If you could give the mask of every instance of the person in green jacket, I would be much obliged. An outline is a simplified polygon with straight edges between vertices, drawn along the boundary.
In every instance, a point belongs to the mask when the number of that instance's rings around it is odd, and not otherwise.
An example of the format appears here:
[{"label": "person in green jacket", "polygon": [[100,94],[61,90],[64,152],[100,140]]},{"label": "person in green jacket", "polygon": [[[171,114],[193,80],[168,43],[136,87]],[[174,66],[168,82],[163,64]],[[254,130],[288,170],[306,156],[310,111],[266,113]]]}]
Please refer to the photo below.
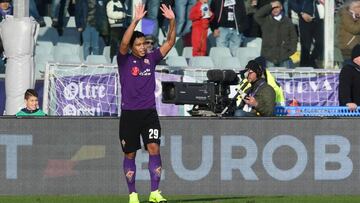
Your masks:
[{"label": "person in green jacket", "polygon": [[[254,59],[261,67],[261,68],[265,70],[264,73],[264,77],[268,84],[274,89],[276,97],[275,102],[276,102],[276,106],[285,106],[285,102],[286,102],[284,94],[282,88],[275,78],[266,67],[266,59],[263,57],[261,56]],[[241,89],[245,91],[252,86],[250,83],[247,83],[247,79],[243,77],[242,76],[242,80],[238,87],[238,89]],[[237,106],[239,106],[242,99],[240,95],[237,99]],[[246,86],[242,86],[246,84],[248,86],[244,87]]]},{"label": "person in green jacket", "polygon": [[254,60],[248,62],[245,69],[246,71],[246,77],[247,81],[251,84],[251,87],[245,90],[246,96],[242,97],[242,101],[235,111],[234,116],[240,117],[243,116],[274,116],[275,98],[275,92],[273,88],[269,85],[264,77],[264,70],[259,63]]},{"label": "person in green jacket", "polygon": [[27,89],[24,95],[25,103],[25,105],[26,107],[22,109],[17,113],[16,112],[16,116],[46,116],[46,115],[43,111],[39,109],[38,102],[38,96],[37,92],[33,89]]}]

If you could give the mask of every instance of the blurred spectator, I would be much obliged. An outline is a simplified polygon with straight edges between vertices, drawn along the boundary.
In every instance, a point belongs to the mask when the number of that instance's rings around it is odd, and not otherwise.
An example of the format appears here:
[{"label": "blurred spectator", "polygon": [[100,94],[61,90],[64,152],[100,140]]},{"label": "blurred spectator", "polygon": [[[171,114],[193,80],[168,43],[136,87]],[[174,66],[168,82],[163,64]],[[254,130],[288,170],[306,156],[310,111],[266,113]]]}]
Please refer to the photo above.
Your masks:
[{"label": "blurred spectator", "polygon": [[121,41],[124,34],[130,21],[129,17],[127,16],[128,12],[129,5],[127,5],[126,0],[110,0],[107,4],[106,8],[108,19],[108,20],[110,27],[110,47],[111,45],[110,53],[111,61],[116,54],[117,54],[118,50],[118,45],[120,41]]},{"label": "blurred spectator", "polygon": [[[255,20],[254,17],[254,13],[258,10],[262,8],[264,6],[270,4],[271,0],[245,0],[246,11],[247,13],[249,25],[248,29],[245,32],[244,30],[244,35],[247,37],[260,37],[262,36],[261,31],[261,29],[259,25]],[[287,0],[280,0],[283,6],[283,10],[285,15],[288,16],[287,12],[288,10],[288,5]]]},{"label": "blurred spectator", "polygon": [[4,19],[6,15],[13,15],[13,7],[11,3],[11,0],[0,0],[0,14],[1,14],[0,18],[0,22]]},{"label": "blurred spectator", "polygon": [[340,49],[344,59],[350,59],[351,57],[351,51],[355,45],[359,44],[360,42],[360,1],[351,1],[350,3],[345,6],[341,8],[338,14],[339,15],[338,24],[336,27],[337,29],[337,38],[338,46]]},{"label": "blurred spectator", "polygon": [[261,27],[262,31],[262,40],[261,55],[266,58],[267,62],[267,67],[282,67],[293,68],[293,64],[290,58],[290,56],[296,52],[297,44],[297,36],[294,25],[289,18],[285,16],[281,2],[277,0],[273,0],[270,4],[264,6],[256,12],[254,17],[257,22]]},{"label": "blurred spectator", "polygon": [[214,37],[216,37],[216,47],[229,47],[234,55],[236,49],[240,46],[242,39],[242,34],[248,27],[248,23],[246,13],[245,5],[243,0],[226,1],[220,0],[212,0],[210,8],[214,13],[214,20],[210,22],[211,29],[213,32]]},{"label": "blurred spectator", "polygon": [[175,0],[175,4],[176,24],[176,32],[177,36],[183,36],[190,32],[191,30],[191,21],[189,20],[189,16],[190,10],[192,7],[196,2],[196,0]]},{"label": "blurred spectator", "polygon": [[6,68],[5,64],[5,60],[6,60],[4,56],[4,50],[1,38],[0,41],[0,74],[4,74],[5,72],[5,68]]},{"label": "blurred spectator", "polygon": [[63,21],[62,17],[63,19],[66,15],[65,14],[70,2],[70,0],[51,0],[51,11],[52,25],[54,28],[58,28],[58,27],[62,26]]},{"label": "blurred spectator", "polygon": [[62,35],[63,31],[64,24],[65,22],[64,17],[66,16],[65,13],[67,6],[65,5],[69,5],[69,1],[71,0],[52,0],[51,7],[51,13],[52,23],[52,27],[56,28],[60,36]]},{"label": "blurred spectator", "polygon": [[85,60],[88,55],[92,54],[97,55],[102,54],[99,47],[99,43],[100,33],[104,32],[104,30],[107,25],[104,25],[104,20],[107,21],[106,14],[101,11],[105,5],[104,0],[76,0],[76,14],[75,18],[77,30],[82,33],[83,45],[84,52],[83,53]]},{"label": "blurred spectator", "polygon": [[[0,0],[0,22],[4,19],[6,15],[13,15],[13,7],[11,3],[11,0]],[[6,73],[5,72],[5,60],[6,60],[4,55],[4,51],[2,43],[2,41],[0,38],[0,74]]]},{"label": "blurred spectator", "polygon": [[[323,54],[324,44],[324,4],[325,0],[290,0],[289,3],[289,7],[297,13],[299,17],[300,40],[301,48],[301,53],[300,66],[307,67],[311,67],[318,68],[322,67]],[[312,44],[314,48],[312,50]]]},{"label": "blurred spectator", "polygon": [[158,14],[160,6],[160,0],[143,0],[143,3],[146,4],[147,10],[146,18],[151,19],[154,23],[153,31],[152,35],[156,38],[158,38],[159,25],[158,20]]},{"label": "blurred spectator", "polygon": [[155,37],[151,35],[147,35],[145,38],[145,46],[147,53],[151,53],[157,48],[157,44],[158,44]]},{"label": "blurred spectator", "polygon": [[208,1],[209,0],[198,0],[198,1],[191,9],[189,17],[192,22],[192,44],[193,50],[192,55],[195,56],[204,56],[206,55],[207,45],[207,37],[209,25],[209,23],[213,18],[213,14],[209,8]]},{"label": "blurred spectator", "polygon": [[339,102],[340,106],[346,106],[351,110],[355,110],[360,104],[360,44],[357,44],[353,49],[351,55],[351,60],[347,61],[347,62],[341,70],[339,77]]},{"label": "blurred spectator", "polygon": [[335,13],[337,13],[343,5],[345,2],[345,0],[335,0]]},{"label": "blurred spectator", "polygon": [[39,14],[35,0],[30,0],[29,3],[29,8],[30,16],[34,17],[35,20],[39,23],[40,27],[45,27],[46,25],[46,24],[42,16],[39,15],[41,14]]}]

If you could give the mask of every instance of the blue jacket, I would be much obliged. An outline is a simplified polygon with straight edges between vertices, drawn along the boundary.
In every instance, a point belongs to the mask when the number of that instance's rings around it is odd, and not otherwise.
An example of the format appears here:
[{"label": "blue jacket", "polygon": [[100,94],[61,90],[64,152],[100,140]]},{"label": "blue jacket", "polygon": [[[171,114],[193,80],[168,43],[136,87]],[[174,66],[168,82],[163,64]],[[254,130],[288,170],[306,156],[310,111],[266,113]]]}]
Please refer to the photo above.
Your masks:
[{"label": "blue jacket", "polygon": [[316,4],[318,4],[318,1],[316,0],[290,0],[289,2],[288,0],[289,8],[295,11],[300,16],[301,13],[306,13],[314,17],[318,20],[319,18],[319,14],[316,8]]}]

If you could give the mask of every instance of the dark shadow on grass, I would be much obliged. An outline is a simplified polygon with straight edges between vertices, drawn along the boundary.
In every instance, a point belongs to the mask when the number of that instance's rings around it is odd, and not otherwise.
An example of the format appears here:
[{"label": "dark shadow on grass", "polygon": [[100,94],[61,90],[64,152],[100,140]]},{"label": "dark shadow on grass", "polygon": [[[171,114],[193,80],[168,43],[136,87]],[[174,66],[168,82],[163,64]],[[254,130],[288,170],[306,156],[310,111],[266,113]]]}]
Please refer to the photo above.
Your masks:
[{"label": "dark shadow on grass", "polygon": [[175,200],[168,200],[168,203],[187,202],[209,202],[225,200],[234,200],[245,199],[249,197],[210,197],[208,198],[197,198],[191,199]]},{"label": "dark shadow on grass", "polygon": [[[216,201],[218,203],[217,201],[221,201],[224,200],[224,201],[229,200],[239,200],[250,199],[246,202],[249,203],[256,203],[256,196],[237,196],[239,197],[233,196],[235,197],[216,197],[202,198],[186,199],[172,200],[168,200],[168,203],[188,202],[211,202]],[[284,196],[271,196],[271,198],[284,198]]]}]

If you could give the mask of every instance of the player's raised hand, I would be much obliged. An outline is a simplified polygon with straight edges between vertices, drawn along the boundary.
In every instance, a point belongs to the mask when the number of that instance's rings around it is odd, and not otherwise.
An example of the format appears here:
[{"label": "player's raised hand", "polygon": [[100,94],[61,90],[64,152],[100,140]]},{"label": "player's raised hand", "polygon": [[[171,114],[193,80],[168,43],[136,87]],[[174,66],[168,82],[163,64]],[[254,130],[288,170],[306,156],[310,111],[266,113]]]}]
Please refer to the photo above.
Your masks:
[{"label": "player's raised hand", "polygon": [[170,4],[168,8],[165,4],[162,4],[160,8],[162,12],[162,15],[166,18],[170,20],[175,19],[175,15],[172,9],[171,8]]},{"label": "player's raised hand", "polygon": [[146,15],[147,11],[145,11],[145,5],[141,3],[137,4],[139,5],[136,5],[135,9],[135,13],[134,20],[138,21],[140,20]]}]

